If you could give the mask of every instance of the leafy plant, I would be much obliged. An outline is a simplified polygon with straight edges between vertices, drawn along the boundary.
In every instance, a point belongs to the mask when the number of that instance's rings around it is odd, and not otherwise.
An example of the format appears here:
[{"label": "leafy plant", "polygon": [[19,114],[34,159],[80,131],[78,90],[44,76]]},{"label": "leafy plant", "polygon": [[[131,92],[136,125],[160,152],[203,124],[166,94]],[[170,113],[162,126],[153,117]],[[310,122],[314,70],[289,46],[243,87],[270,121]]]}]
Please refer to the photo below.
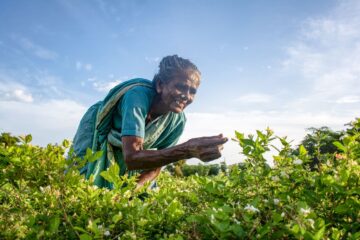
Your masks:
[{"label": "leafy plant", "polygon": [[[360,122],[358,118],[333,145],[336,149],[334,153],[317,152],[322,159],[321,171],[311,171],[307,163],[311,161],[312,153],[305,145],[298,147],[295,153],[286,137],[278,137],[269,129],[246,136],[242,133],[236,132],[236,140],[239,144],[245,157],[244,163],[226,168],[230,171],[219,171],[218,175],[210,176],[191,175],[187,177],[175,178],[165,171],[160,176],[158,180],[159,188],[150,191],[147,186],[139,190],[135,190],[136,179],[118,175],[119,170],[116,163],[112,163],[108,170],[102,173],[103,177],[114,184],[114,190],[102,189],[92,185],[92,180],[85,180],[78,170],[85,162],[73,156],[67,140],[61,145],[49,145],[45,147],[32,146],[30,135],[23,137],[14,137],[6,134],[6,139],[18,139],[18,141],[2,140],[0,144],[0,239],[196,239],[360,239],[360,202],[359,198],[360,154]],[[270,167],[266,161],[265,156],[271,149],[275,149],[274,166]],[[89,151],[85,159],[87,161],[95,160],[102,154]],[[279,141],[281,147],[275,147],[275,141]],[[63,157],[68,150],[69,158]]]}]

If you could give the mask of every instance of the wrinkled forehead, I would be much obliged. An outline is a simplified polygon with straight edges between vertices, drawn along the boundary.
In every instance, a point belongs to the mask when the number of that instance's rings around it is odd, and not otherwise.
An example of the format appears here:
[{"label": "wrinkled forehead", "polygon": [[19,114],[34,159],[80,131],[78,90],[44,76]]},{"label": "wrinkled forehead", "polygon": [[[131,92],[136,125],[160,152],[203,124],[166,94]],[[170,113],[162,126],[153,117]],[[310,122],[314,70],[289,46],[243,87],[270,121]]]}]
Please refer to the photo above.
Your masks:
[{"label": "wrinkled forehead", "polygon": [[177,77],[185,81],[186,81],[192,85],[199,86],[200,84],[200,82],[201,76],[199,72],[192,69],[188,69],[190,70],[186,70],[180,73]]}]

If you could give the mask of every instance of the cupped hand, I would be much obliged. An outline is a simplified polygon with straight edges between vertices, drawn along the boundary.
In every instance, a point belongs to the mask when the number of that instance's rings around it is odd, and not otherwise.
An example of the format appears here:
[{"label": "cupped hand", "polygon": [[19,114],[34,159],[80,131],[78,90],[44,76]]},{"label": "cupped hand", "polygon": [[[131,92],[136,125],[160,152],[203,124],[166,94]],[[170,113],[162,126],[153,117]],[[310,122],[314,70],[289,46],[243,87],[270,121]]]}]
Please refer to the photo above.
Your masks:
[{"label": "cupped hand", "polygon": [[216,159],[220,157],[221,157],[221,151],[223,148],[223,144],[227,142],[229,140],[221,134],[218,135],[214,136],[204,137],[194,138],[187,141],[186,144],[191,156],[199,159],[203,161],[204,162],[208,162]]}]

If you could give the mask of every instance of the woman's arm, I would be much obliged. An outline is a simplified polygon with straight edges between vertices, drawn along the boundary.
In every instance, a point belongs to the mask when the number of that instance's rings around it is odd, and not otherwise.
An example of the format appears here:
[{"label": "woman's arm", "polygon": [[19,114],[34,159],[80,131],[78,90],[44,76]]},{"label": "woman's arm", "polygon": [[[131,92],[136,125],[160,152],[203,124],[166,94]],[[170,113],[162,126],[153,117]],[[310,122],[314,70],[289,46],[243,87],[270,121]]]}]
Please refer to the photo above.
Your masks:
[{"label": "woman's arm", "polygon": [[194,157],[206,162],[219,158],[221,155],[222,145],[229,140],[221,135],[207,137],[193,138],[186,142],[169,148],[158,150],[143,150],[143,139],[135,136],[123,136],[122,138],[124,159],[128,169],[130,170],[143,169],[152,169],[161,167],[179,160],[192,158]]}]

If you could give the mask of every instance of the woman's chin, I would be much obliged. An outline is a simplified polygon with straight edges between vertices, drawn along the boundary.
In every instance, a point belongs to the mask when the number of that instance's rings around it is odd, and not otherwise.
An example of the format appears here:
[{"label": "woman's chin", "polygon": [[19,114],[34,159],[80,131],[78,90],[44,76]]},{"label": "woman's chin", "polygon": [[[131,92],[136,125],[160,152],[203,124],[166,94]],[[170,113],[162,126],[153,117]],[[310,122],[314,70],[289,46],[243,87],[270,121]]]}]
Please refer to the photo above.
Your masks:
[{"label": "woman's chin", "polygon": [[171,109],[172,112],[177,113],[181,113],[183,110],[183,108],[179,107],[175,107]]}]

